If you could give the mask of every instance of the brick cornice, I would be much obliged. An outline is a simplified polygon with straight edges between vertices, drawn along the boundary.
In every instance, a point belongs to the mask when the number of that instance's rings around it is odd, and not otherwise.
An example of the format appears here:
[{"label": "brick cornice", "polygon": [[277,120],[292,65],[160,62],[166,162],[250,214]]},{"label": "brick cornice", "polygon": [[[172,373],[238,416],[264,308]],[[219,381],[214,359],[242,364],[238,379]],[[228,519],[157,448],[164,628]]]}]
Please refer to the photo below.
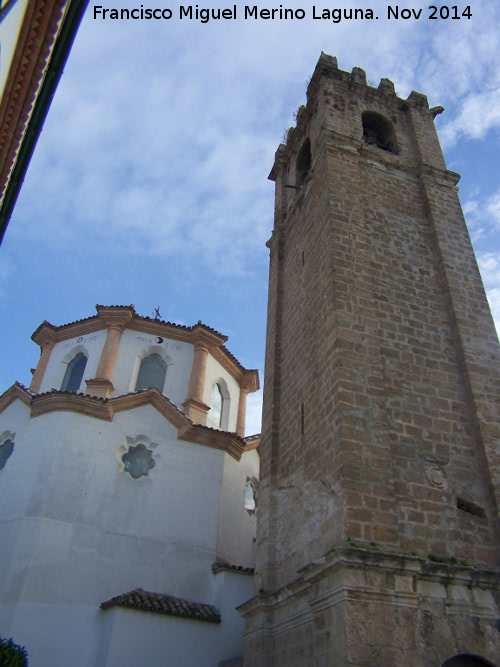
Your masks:
[{"label": "brick cornice", "polygon": [[250,451],[256,449],[260,453],[261,438],[260,433],[259,435],[251,436],[244,438],[245,444],[245,451]]},{"label": "brick cornice", "polygon": [[205,403],[194,398],[190,398],[184,401],[182,405],[187,414],[190,407],[194,407],[197,411],[208,413],[210,406],[206,405]]},{"label": "brick cornice", "polygon": [[105,324],[107,328],[114,328],[123,331],[127,324],[131,320],[135,313],[133,306],[125,307],[106,307],[97,305],[96,308],[98,312],[98,316]]},{"label": "brick cornice", "polygon": [[72,412],[109,422],[113,421],[115,413],[131,410],[142,406],[151,405],[177,429],[177,437],[181,440],[190,442],[224,451],[239,461],[244,452],[255,449],[258,443],[253,439],[248,441],[235,434],[192,423],[181,410],[155,388],[109,399],[97,398],[88,395],[57,391],[53,391],[31,397],[29,393],[14,384],[0,399],[0,410],[19,398],[27,405],[31,405],[31,417],[34,418],[57,411]]},{"label": "brick cornice", "polygon": [[33,0],[28,2],[23,22],[0,104],[0,153],[2,160],[0,167],[0,193],[3,194],[23,136],[55,39],[66,0]]},{"label": "brick cornice", "polygon": [[57,331],[50,323],[44,321],[42,324],[33,335],[32,338],[42,349],[48,346],[53,347],[58,340]]},{"label": "brick cornice", "polygon": [[29,407],[31,403],[31,399],[32,397],[30,393],[27,389],[16,383],[7,389],[0,397],[0,413],[4,411],[7,407],[15,401],[19,400]]},{"label": "brick cornice", "polygon": [[221,346],[216,348],[212,348],[210,351],[211,356],[222,365],[223,368],[228,372],[239,382],[240,386],[248,386],[249,393],[259,390],[259,381],[258,370],[254,369],[245,369],[238,361],[224,346]]},{"label": "brick cornice", "polygon": [[418,168],[418,174],[421,180],[429,181],[442,186],[451,187],[454,191],[458,191],[457,185],[460,179],[460,175],[457,173],[446,169],[442,169],[425,163],[421,163]]},{"label": "brick cornice", "polygon": [[189,424],[178,431],[178,437],[179,439],[222,450],[226,452],[239,462],[243,453],[247,451],[244,439],[234,433],[221,431],[197,424]]},{"label": "brick cornice", "polygon": [[216,331],[204,326],[199,322],[192,328],[192,341],[195,346],[200,346],[205,347],[210,350],[213,348],[217,348],[227,341],[228,337],[221,334]]},{"label": "brick cornice", "polygon": [[55,338],[55,342],[58,342],[76,337],[82,336],[106,329],[105,323],[96,316],[84,320],[78,321],[68,325],[64,325],[60,327],[56,327],[45,320],[35,331],[31,337],[34,342],[41,345],[42,336],[46,335],[47,330],[51,331]]},{"label": "brick cornice", "polygon": [[113,412],[121,412],[137,408],[142,406],[151,405],[167,419],[174,426],[179,429],[190,423],[186,416],[168,399],[155,388],[150,389],[109,399],[108,401],[112,408]]},{"label": "brick cornice", "polygon": [[259,379],[257,370],[245,370],[242,375],[240,381],[240,387],[243,391],[247,391],[249,393],[253,393],[259,389]]},{"label": "brick cornice", "polygon": [[113,412],[108,402],[104,399],[89,396],[89,395],[71,393],[56,391],[36,395],[32,398],[31,405],[31,417],[38,417],[45,414],[59,411],[74,412],[106,421],[112,421],[113,417]]},{"label": "brick cornice", "polygon": [[34,342],[43,347],[44,341],[50,338],[54,343],[104,330],[112,326],[120,328],[123,322],[126,329],[200,346],[209,350],[214,359],[219,362],[226,371],[239,382],[249,383],[249,393],[259,389],[258,371],[254,369],[245,369],[224,345],[227,340],[226,336],[199,322],[192,327],[185,326],[138,316],[133,306],[114,306],[108,307],[96,305],[97,315],[57,327],[45,320],[35,331],[31,337]]}]

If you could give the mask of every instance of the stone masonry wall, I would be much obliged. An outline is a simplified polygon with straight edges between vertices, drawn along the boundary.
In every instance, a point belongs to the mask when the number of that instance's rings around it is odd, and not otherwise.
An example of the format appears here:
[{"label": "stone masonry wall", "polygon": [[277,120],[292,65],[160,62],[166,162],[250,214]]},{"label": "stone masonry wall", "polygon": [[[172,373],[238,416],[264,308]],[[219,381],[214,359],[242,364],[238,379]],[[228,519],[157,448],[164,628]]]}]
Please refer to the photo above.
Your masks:
[{"label": "stone masonry wall", "polygon": [[[291,580],[299,568],[347,538],[383,543],[414,552],[494,563],[497,557],[494,531],[495,509],[489,472],[485,465],[460,337],[434,221],[445,213],[462,232],[455,244],[469,269],[462,281],[473,295],[470,308],[473,316],[486,303],[473,255],[458,204],[453,178],[445,170],[429,110],[418,95],[407,103],[334,72],[321,77],[314,92],[316,108],[309,123],[305,111],[282,161],[284,167],[277,178],[290,186],[294,171],[293,156],[307,136],[311,139],[313,166],[302,189],[282,188],[286,214],[279,217],[271,247],[283,246],[281,261],[273,257],[272,272],[280,262],[281,291],[274,280],[270,297],[276,320],[283,313],[274,331],[271,322],[269,364],[279,345],[279,366],[270,367],[265,389],[276,393],[280,419],[272,432],[277,479],[273,497],[278,585]],[[385,112],[396,129],[398,154],[363,143],[361,115],[365,109]],[[435,173],[421,178],[423,155]],[[442,200],[431,201],[437,189]],[[279,371],[279,383],[272,381]]]},{"label": "stone masonry wall", "polygon": [[[312,651],[317,664],[374,665],[378,621],[369,641],[371,657],[349,653],[359,637],[349,637],[349,604],[341,614],[338,599],[330,605],[336,621],[327,622],[311,618],[312,594],[297,588],[305,568],[322,561],[327,552],[353,542],[401,555],[485,568],[495,567],[499,558],[498,510],[500,471],[498,403],[500,394],[499,345],[457,196],[458,175],[447,171],[432,120],[441,109],[429,109],[426,97],[414,92],[406,101],[398,98],[390,81],[383,79],[378,89],[367,86],[364,71],[341,72],[332,57],[322,55],[308,89],[308,104],[298,112],[297,127],[289,131],[286,146],[280,146],[270,178],[276,181],[275,227],[270,241],[271,261],[257,550],[256,597],[247,609],[247,664],[307,664],[284,658],[285,645]],[[363,112],[380,113],[394,128],[395,142],[388,151],[363,138]],[[343,637],[335,647],[336,662],[327,662],[333,648],[314,647],[322,622],[330,633]],[[297,638],[306,626],[314,629],[313,647]],[[302,157],[310,140],[312,161],[305,177]],[[384,665],[409,664],[385,651]],[[412,610],[411,633],[424,620]],[[413,634],[414,656],[423,654]],[[466,613],[481,616],[480,603]],[[404,618],[394,611],[393,624],[402,624]],[[325,662],[316,661],[324,649]]]}]

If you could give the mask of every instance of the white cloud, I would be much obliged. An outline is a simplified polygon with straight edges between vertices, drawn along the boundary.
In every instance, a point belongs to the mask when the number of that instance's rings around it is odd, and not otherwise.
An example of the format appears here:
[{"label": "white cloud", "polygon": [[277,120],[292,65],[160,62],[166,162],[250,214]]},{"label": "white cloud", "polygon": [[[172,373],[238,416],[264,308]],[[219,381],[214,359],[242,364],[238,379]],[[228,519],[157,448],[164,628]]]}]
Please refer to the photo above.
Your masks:
[{"label": "white cloud", "polygon": [[480,92],[469,93],[461,104],[458,115],[449,123],[443,129],[440,133],[441,143],[446,148],[453,146],[463,137],[467,139],[483,139],[490,130],[500,127],[500,88]]},{"label": "white cloud", "polygon": [[[273,224],[273,185],[266,180],[283,130],[293,123],[291,114],[305,101],[306,79],[311,75],[321,50],[338,56],[340,69],[362,66],[375,86],[382,77],[392,78],[402,98],[415,89],[427,94],[431,105],[442,104],[448,109],[439,120],[441,137],[448,148],[466,138],[477,140],[479,157],[482,137],[500,124],[499,73],[498,67],[500,6],[488,0],[476,0],[471,21],[385,21],[356,21],[234,22],[201,24],[194,22],[94,21],[89,7],[44,128],[9,231],[9,239],[16,245],[20,276],[29,275],[30,266],[21,264],[30,243],[39,256],[38,273],[44,272],[43,256],[64,258],[67,274],[58,294],[36,296],[48,319],[56,306],[70,302],[78,317],[86,317],[100,294],[123,303],[147,302],[147,313],[160,302],[162,313],[172,311],[189,321],[188,306],[207,313],[206,322],[225,321],[227,311],[210,313],[215,307],[198,298],[199,284],[210,282],[232,294],[254,281],[259,288],[246,293],[248,302],[265,299],[261,285],[267,281],[267,241]],[[500,198],[487,200],[471,199],[466,206],[476,239],[487,239],[499,217]],[[255,395],[248,400],[256,421],[261,423]],[[93,258],[107,268],[103,271],[88,269]],[[176,297],[165,287],[173,283],[183,286]],[[411,4],[427,13],[428,3],[421,0]],[[262,346],[253,352],[258,366],[263,356]],[[490,282],[490,298],[495,298],[498,283]],[[372,3],[380,13],[387,5],[381,0]],[[294,0],[286,7],[313,6]],[[120,6],[138,5],[134,0],[124,0]],[[240,306],[244,318],[248,303]]]},{"label": "white cloud", "polygon": [[500,227],[500,190],[499,190],[488,198],[486,202],[486,211],[489,216],[491,216],[492,220]]},{"label": "white cloud", "polygon": [[475,198],[466,201],[463,206],[464,213],[466,217],[471,236],[474,243],[484,240],[487,235],[492,233],[496,230],[500,229],[500,189],[482,200],[479,198],[481,193],[478,189]]}]

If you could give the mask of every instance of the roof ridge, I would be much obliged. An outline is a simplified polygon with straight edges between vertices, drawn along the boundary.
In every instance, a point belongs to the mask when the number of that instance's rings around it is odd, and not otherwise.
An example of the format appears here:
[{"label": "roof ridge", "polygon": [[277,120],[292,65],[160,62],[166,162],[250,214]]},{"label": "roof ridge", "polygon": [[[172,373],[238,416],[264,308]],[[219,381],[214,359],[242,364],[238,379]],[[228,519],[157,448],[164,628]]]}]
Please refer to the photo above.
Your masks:
[{"label": "roof ridge", "polygon": [[114,597],[102,603],[100,607],[103,611],[113,607],[125,607],[141,611],[145,611],[216,623],[221,623],[221,618],[220,614],[214,606],[208,604],[195,602],[167,594],[157,593],[146,591],[140,587],[129,592]]}]

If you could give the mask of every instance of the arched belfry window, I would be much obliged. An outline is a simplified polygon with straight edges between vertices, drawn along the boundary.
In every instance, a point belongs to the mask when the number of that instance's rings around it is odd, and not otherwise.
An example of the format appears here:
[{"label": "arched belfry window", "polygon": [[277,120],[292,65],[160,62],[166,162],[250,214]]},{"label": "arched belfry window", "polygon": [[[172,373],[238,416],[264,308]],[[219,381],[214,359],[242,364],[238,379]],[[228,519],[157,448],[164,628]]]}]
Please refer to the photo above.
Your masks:
[{"label": "arched belfry window", "polygon": [[300,187],[305,181],[310,170],[312,161],[311,148],[311,143],[309,138],[307,138],[302,145],[297,157],[296,170],[296,186]]},{"label": "arched belfry window", "polygon": [[210,420],[217,425],[219,429],[222,425],[222,421],[224,406],[224,398],[221,387],[219,383],[215,383],[212,388],[210,400]]},{"label": "arched belfry window", "polygon": [[369,111],[362,112],[363,135],[364,141],[369,145],[375,146],[384,150],[391,152],[396,153],[396,141],[395,132],[392,123],[386,118],[377,112]]},{"label": "arched belfry window", "polygon": [[159,354],[154,353],[142,359],[137,378],[135,389],[137,391],[155,387],[161,392],[163,392],[167,369],[167,365]]},{"label": "arched belfry window", "polygon": [[87,358],[84,354],[80,352],[68,364],[61,387],[61,391],[66,391],[68,392],[77,391],[80,387],[84,372],[87,362]]}]

